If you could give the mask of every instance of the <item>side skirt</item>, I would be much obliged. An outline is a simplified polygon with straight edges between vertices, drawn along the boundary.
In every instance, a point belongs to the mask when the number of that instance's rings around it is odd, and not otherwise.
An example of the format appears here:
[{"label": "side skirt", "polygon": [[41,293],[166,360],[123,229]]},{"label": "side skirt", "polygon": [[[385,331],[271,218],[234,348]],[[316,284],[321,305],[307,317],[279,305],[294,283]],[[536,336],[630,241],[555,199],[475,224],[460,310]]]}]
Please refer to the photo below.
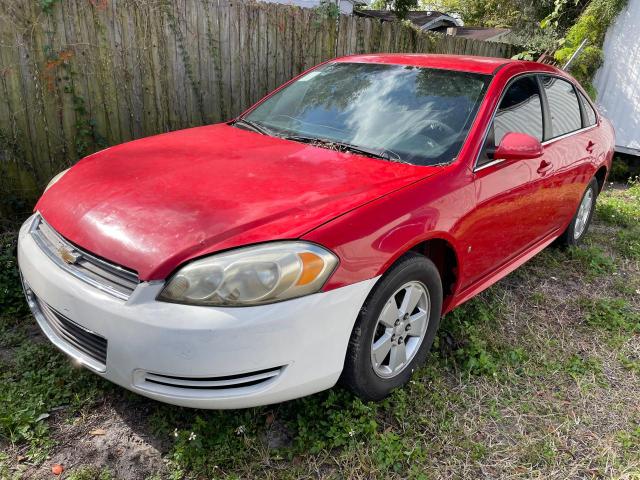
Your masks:
[{"label": "side skirt", "polygon": [[447,307],[443,314],[462,304],[481,292],[488,288],[528,261],[552,243],[558,238],[560,230],[555,230],[529,249],[523,252],[484,278],[471,285],[455,295]]}]

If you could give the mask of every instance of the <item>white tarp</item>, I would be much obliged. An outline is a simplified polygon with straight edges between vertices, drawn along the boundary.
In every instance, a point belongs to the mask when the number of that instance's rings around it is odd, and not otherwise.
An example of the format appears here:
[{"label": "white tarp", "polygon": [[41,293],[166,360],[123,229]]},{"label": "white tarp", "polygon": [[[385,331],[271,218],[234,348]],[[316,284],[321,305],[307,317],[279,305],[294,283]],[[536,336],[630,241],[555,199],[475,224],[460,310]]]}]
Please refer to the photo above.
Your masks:
[{"label": "white tarp", "polygon": [[606,35],[604,46],[604,63],[595,76],[594,85],[597,91],[597,97],[596,102],[600,108],[602,113],[612,121],[616,132],[616,145],[618,150],[622,151],[635,150],[636,155],[640,153],[640,0],[629,0],[627,7],[622,11],[608,31]]}]

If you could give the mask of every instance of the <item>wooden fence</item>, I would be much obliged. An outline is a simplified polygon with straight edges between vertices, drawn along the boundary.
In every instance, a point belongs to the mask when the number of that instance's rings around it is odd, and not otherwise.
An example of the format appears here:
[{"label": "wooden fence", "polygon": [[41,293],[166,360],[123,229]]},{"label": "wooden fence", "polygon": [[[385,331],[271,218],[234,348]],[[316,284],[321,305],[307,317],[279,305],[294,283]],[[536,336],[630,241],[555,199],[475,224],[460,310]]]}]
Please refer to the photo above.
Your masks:
[{"label": "wooden fence", "polygon": [[277,86],[307,68],[335,56],[371,52],[416,52],[451,53],[507,57],[517,52],[512,45],[421,33],[403,24],[349,16],[333,18],[322,9],[309,10],[285,5],[222,0],[1,0],[0,15],[0,213],[26,209],[53,174],[87,154],[104,147],[151,134],[230,119]]}]

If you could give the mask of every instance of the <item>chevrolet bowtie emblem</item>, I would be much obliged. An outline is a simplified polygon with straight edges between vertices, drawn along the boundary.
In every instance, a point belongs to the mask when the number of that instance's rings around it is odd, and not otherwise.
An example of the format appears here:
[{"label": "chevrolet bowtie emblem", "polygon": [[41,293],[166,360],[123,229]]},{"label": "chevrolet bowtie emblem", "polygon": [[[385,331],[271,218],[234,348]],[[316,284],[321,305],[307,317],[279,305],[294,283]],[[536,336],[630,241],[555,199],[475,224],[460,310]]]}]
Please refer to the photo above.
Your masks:
[{"label": "chevrolet bowtie emblem", "polygon": [[79,254],[65,247],[59,247],[58,252],[59,257],[67,264],[75,264],[78,260],[80,256]]}]

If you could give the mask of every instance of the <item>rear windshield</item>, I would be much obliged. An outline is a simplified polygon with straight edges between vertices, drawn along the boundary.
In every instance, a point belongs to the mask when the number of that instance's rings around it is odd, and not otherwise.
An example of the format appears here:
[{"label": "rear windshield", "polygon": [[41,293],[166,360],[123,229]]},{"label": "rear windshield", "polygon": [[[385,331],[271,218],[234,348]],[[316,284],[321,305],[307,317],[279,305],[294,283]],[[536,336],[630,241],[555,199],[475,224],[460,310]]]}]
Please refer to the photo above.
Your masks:
[{"label": "rear windshield", "polygon": [[390,159],[418,165],[430,165],[448,163],[457,156],[463,143],[490,81],[490,76],[463,72],[395,65],[356,63],[332,63],[314,70],[275,94],[243,118],[283,136],[303,136],[344,143],[368,149],[384,151]]}]

